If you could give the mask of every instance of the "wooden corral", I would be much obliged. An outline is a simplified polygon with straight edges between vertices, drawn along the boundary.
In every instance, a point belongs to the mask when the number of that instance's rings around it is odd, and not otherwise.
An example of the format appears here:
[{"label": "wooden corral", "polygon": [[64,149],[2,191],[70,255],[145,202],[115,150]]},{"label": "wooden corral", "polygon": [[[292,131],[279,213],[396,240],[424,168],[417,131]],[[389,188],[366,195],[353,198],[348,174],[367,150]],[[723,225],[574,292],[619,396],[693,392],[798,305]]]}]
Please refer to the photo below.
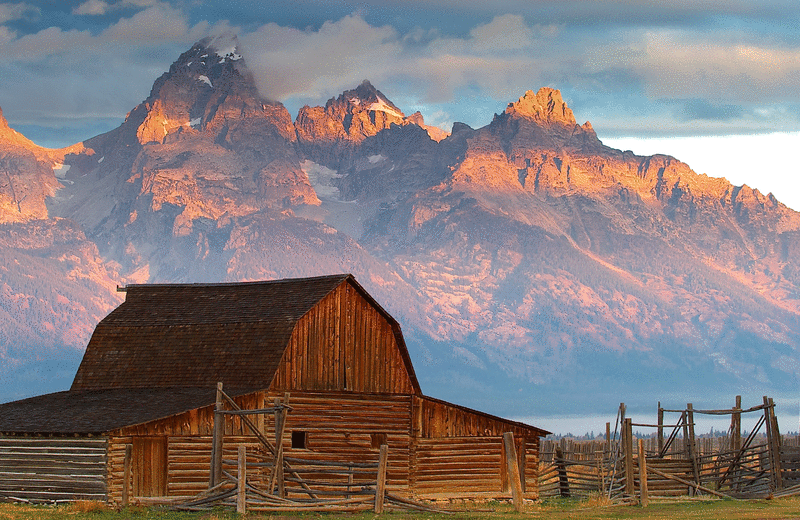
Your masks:
[{"label": "wooden corral", "polygon": [[[502,435],[512,432],[525,496],[536,499],[540,438],[546,431],[430,398],[422,395],[398,323],[348,274],[314,278],[230,284],[135,285],[127,287],[126,301],[97,325],[70,390],[0,405],[0,497],[39,501],[68,500],[92,496],[117,504],[140,497],[190,497],[209,489],[217,382],[221,383],[238,408],[259,410],[290,392],[291,403],[281,443],[286,457],[311,461],[376,465],[381,445],[388,445],[387,492],[410,498],[511,497]],[[239,415],[217,416],[224,431],[223,460],[235,460],[240,446],[246,446],[247,464],[256,463],[263,445]],[[52,457],[20,464],[16,453],[26,444],[46,443]],[[266,415],[252,416],[263,438],[276,439],[275,423]],[[75,443],[100,449],[89,465],[70,455]],[[57,478],[40,471],[61,461]],[[6,451],[5,446],[20,446],[18,451]],[[255,483],[264,476],[250,475]]]},{"label": "wooden corral", "polygon": [[[625,406],[621,405],[614,434],[608,424],[606,439],[582,442],[565,439],[543,441],[540,470],[540,493],[544,496],[601,494],[613,498],[632,497],[651,494],[657,498],[691,495],[714,495],[723,497],[756,498],[797,493],[800,462],[800,449],[791,444],[797,444],[797,439],[785,439],[779,434],[774,401],[765,396],[763,403],[747,409],[741,408],[741,398],[737,397],[735,407],[724,410],[696,410],[689,404],[682,410],[667,410],[658,406],[658,419],[651,424],[638,424],[625,417]],[[693,430],[695,414],[731,415],[731,426],[727,435],[715,438],[698,438]],[[633,435],[633,426],[656,431],[652,437],[636,440]],[[750,417],[753,423],[743,434],[742,415]],[[672,414],[672,419],[665,423],[665,414]]]}]

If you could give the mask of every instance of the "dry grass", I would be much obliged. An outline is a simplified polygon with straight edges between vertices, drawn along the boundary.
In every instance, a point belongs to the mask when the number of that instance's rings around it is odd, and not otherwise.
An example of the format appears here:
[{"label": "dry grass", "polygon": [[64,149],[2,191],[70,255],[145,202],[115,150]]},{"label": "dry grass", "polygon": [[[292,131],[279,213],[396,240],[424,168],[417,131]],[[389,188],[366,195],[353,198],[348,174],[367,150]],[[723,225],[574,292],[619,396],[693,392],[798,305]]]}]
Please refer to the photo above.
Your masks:
[{"label": "dry grass", "polygon": [[69,511],[75,513],[95,513],[109,511],[112,509],[105,503],[98,501],[84,500],[79,500],[70,503],[66,508]]},{"label": "dry grass", "polygon": [[[637,505],[622,505],[599,496],[588,499],[548,499],[528,506],[525,514],[516,513],[510,505],[505,503],[496,503],[470,507],[466,506],[454,515],[403,512],[380,515],[386,520],[539,520],[670,520],[681,519],[716,520],[766,520],[789,519],[800,520],[800,497],[769,500],[737,501],[707,500],[689,500],[665,503],[652,503],[647,509]],[[58,506],[34,506],[18,504],[0,504],[0,520],[237,520],[242,518],[231,510],[220,510],[192,513],[169,511],[162,508],[129,507],[120,511],[95,502],[82,502]],[[375,520],[377,516],[371,513],[351,514],[334,514],[304,513],[289,515],[262,513],[247,515],[248,520]]]}]

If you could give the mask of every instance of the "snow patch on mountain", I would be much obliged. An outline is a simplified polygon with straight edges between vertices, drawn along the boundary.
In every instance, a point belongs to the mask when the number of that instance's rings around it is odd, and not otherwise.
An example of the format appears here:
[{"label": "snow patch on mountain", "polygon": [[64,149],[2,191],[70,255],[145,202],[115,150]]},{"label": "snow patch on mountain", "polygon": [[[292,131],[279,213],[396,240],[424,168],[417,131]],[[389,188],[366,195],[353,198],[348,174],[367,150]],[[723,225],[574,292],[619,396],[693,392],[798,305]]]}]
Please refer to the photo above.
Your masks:
[{"label": "snow patch on mountain", "polygon": [[322,200],[335,201],[341,201],[340,189],[334,185],[334,179],[342,178],[343,175],[338,174],[336,170],[331,169],[310,160],[306,160],[301,163],[301,169],[308,177],[310,183],[316,192],[317,196]]},{"label": "snow patch on mountain", "polygon": [[368,108],[368,110],[375,111],[380,111],[385,112],[400,118],[404,118],[403,114],[391,106],[382,98],[378,96],[378,101],[371,104]]},{"label": "snow patch on mountain", "polygon": [[213,88],[212,82],[211,81],[208,77],[204,75],[200,75],[197,79],[200,81],[205,83],[209,85],[208,86]]},{"label": "snow patch on mountain", "polygon": [[64,179],[68,171],[69,171],[72,166],[60,163],[56,163],[53,167],[53,171],[55,176],[60,179]]}]

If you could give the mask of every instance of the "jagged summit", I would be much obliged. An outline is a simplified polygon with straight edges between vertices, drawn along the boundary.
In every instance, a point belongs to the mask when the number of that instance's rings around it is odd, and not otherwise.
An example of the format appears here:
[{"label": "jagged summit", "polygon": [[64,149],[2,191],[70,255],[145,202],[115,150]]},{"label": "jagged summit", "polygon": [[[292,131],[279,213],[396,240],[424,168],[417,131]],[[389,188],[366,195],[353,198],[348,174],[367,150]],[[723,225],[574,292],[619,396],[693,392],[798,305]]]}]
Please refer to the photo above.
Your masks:
[{"label": "jagged summit", "polygon": [[529,89],[517,102],[509,103],[505,112],[507,114],[529,118],[541,123],[560,123],[568,125],[573,125],[577,124],[576,120],[572,111],[563,100],[560,91],[552,88],[541,88],[536,94]]},{"label": "jagged summit", "polygon": [[402,118],[406,117],[402,111],[382,93],[372,85],[366,78],[359,86],[354,89],[345,91],[341,95],[334,99],[330,99],[326,104],[326,109],[333,104],[349,103],[353,107],[353,111],[365,110],[370,111],[381,111]]},{"label": "jagged summit", "polygon": [[489,126],[493,132],[499,133],[510,149],[544,149],[580,151],[585,153],[604,154],[613,151],[601,143],[589,122],[579,126],[573,113],[561,96],[560,91],[550,88],[541,88],[536,94],[529,90],[516,102],[510,103],[502,114],[497,115]]}]

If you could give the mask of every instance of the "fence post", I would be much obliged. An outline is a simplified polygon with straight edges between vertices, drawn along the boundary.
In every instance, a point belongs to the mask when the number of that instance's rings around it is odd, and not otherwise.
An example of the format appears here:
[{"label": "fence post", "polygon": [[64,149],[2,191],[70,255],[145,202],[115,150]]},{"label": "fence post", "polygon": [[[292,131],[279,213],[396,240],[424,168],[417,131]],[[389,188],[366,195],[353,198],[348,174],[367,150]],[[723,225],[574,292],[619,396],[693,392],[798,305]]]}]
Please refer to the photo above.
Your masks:
[{"label": "fence post", "polygon": [[660,454],[663,452],[664,442],[663,426],[664,422],[664,410],[661,405],[660,400],[658,403],[658,415],[657,413],[658,421],[657,439],[658,441],[658,453]]},{"label": "fence post", "polygon": [[634,496],[635,492],[634,481],[633,454],[632,427],[632,418],[626,418],[624,423],[623,434],[625,457],[625,494],[628,496]]},{"label": "fence post", "polygon": [[[700,480],[699,467],[697,457],[697,453],[695,431],[694,422],[693,407],[692,403],[687,403],[687,411],[688,438],[687,442],[688,454],[692,464],[693,475],[695,483],[699,485],[701,484]],[[696,494],[696,488],[693,488],[692,495]]]},{"label": "fence post", "polygon": [[223,386],[222,382],[218,382],[217,385],[213,424],[211,463],[209,479],[209,489],[220,483],[222,476],[222,458],[225,418],[221,412],[223,408],[223,401],[222,392]]},{"label": "fence post", "polygon": [[277,496],[282,498],[285,496],[284,475],[284,461],[283,438],[286,415],[286,410],[282,405],[280,398],[275,398],[274,402],[275,412],[275,445],[276,449],[274,467],[274,479],[270,484],[270,493],[272,493],[276,484],[277,486]]},{"label": "fence post", "polygon": [[246,514],[246,447],[243,445],[239,445],[238,450],[238,483],[237,504],[236,509],[239,514]]},{"label": "fence post", "polygon": [[376,489],[376,495],[374,507],[374,512],[379,515],[383,512],[385,493],[386,475],[387,471],[388,453],[388,447],[385,443],[380,446],[379,462]]},{"label": "fence post", "polygon": [[504,432],[503,439],[505,449],[507,473],[511,482],[512,497],[515,511],[520,512],[524,511],[524,505],[521,480],[520,478],[519,465],[516,453],[513,432]]},{"label": "fence post", "polygon": [[738,452],[741,448],[741,413],[742,399],[741,395],[737,395],[735,399],[735,404],[734,411],[731,422],[732,436],[731,442],[733,451]]},{"label": "fence post", "polygon": [[647,465],[643,439],[638,439],[638,457],[639,471],[640,493],[640,502],[642,507],[647,507],[649,503],[647,475]]},{"label": "fence post", "polygon": [[556,466],[559,480],[559,494],[563,497],[570,497],[569,481],[563,451],[560,445],[556,444],[555,447],[554,461]]},{"label": "fence post", "polygon": [[778,428],[777,419],[774,408],[774,403],[773,399],[764,396],[766,430],[767,434],[767,443],[768,447],[771,471],[773,476],[773,482],[775,489],[782,489],[782,475],[780,461],[780,436]]}]

